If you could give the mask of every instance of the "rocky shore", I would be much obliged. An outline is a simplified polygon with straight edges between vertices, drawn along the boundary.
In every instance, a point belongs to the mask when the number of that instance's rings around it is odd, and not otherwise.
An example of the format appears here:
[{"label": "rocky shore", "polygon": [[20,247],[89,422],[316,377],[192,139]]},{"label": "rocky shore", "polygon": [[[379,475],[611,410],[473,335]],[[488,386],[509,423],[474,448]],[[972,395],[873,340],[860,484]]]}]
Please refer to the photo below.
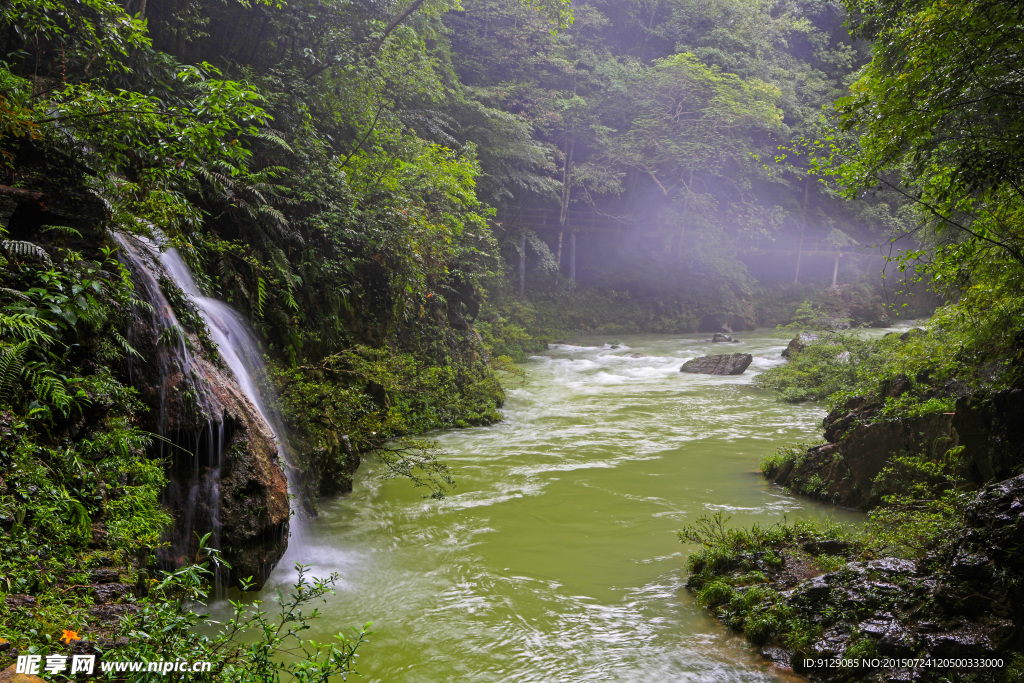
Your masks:
[{"label": "rocky shore", "polygon": [[[762,655],[815,681],[1018,681],[1024,679],[1024,478],[1024,392],[1018,389],[959,397],[953,412],[885,420],[879,411],[886,397],[906,392],[908,384],[897,381],[884,386],[881,395],[850,399],[823,419],[826,443],[766,460],[765,476],[794,492],[872,513],[867,533],[855,535],[837,528],[820,529],[801,524],[743,531],[725,529],[720,518],[681,535],[705,546],[691,558],[689,585],[699,601],[761,648]],[[900,535],[898,544],[883,536],[886,529]]]}]

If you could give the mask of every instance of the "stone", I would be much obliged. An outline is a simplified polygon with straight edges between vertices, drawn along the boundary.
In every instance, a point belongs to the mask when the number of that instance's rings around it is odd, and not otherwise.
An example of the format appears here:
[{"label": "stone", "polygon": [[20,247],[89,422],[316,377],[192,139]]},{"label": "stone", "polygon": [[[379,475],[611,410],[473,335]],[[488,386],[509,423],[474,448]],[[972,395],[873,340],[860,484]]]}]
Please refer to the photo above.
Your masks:
[{"label": "stone", "polygon": [[976,628],[967,627],[953,631],[927,637],[926,641],[931,656],[937,658],[988,658],[998,656],[986,634]]},{"label": "stone", "polygon": [[810,606],[818,604],[828,599],[832,589],[829,583],[829,577],[826,575],[819,575],[798,586],[795,600]]},{"label": "stone", "polygon": [[95,584],[106,584],[118,582],[120,578],[119,571],[115,569],[105,568],[100,568],[90,571],[90,580]]},{"label": "stone", "polygon": [[852,544],[842,541],[834,539],[828,539],[819,541],[811,541],[804,544],[803,549],[807,552],[813,555],[831,555],[835,556],[845,554],[852,546]]},{"label": "stone", "polygon": [[35,607],[36,603],[36,599],[31,596],[23,594],[13,594],[6,596],[5,601],[7,607],[12,609],[23,608],[28,608]]},{"label": "stone", "polygon": [[873,572],[877,572],[890,575],[905,575],[914,574],[917,570],[917,564],[912,560],[890,557],[886,557],[866,562],[867,569]]},{"label": "stone", "polygon": [[801,333],[792,339],[787,346],[787,348],[782,351],[781,356],[787,359],[792,359],[806,348],[807,344],[818,339],[818,335],[806,333]]},{"label": "stone", "polygon": [[44,679],[38,676],[20,673],[16,673],[16,665],[13,664],[0,672],[0,683],[45,683]]},{"label": "stone", "polygon": [[812,657],[834,658],[840,656],[845,650],[849,641],[850,635],[850,631],[848,627],[844,625],[836,625],[825,632],[811,647],[811,653]]},{"label": "stone", "polygon": [[975,581],[988,579],[989,571],[988,571],[991,560],[988,556],[982,553],[961,553],[956,556],[950,566],[950,573],[957,578],[964,581]]},{"label": "stone", "polygon": [[715,343],[732,342],[733,340],[731,336],[724,333],[718,332],[713,335],[711,342]]},{"label": "stone", "polygon": [[687,362],[681,367],[680,371],[688,373],[720,375],[740,375],[749,367],[753,358],[751,354],[736,353],[707,356],[693,359]]},{"label": "stone", "polygon": [[141,609],[137,603],[123,603],[121,604],[109,604],[95,605],[89,608],[90,617],[96,620],[100,625],[107,626],[111,626],[116,624],[127,615],[137,614]]},{"label": "stone", "polygon": [[123,602],[132,592],[132,587],[126,584],[120,583],[110,583],[94,586],[93,588],[95,603],[100,605]]},{"label": "stone", "polygon": [[774,662],[781,667],[786,668],[792,668],[791,661],[791,656],[789,652],[782,647],[770,646],[762,649],[761,652],[762,657]]}]

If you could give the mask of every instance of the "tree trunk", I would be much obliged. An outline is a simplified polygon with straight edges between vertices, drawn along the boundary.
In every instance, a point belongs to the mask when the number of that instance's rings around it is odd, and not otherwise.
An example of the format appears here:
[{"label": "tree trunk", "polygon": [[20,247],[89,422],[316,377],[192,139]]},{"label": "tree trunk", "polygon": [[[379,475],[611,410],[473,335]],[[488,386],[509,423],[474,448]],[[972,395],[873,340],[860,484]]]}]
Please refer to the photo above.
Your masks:
[{"label": "tree trunk", "polygon": [[576,277],[576,254],[577,234],[574,229],[570,234],[570,245],[569,268],[569,276],[571,281],[575,283]]},{"label": "tree trunk", "polygon": [[559,269],[561,268],[562,245],[564,233],[568,223],[568,214],[571,195],[571,166],[574,147],[574,136],[571,128],[566,126],[566,144],[565,159],[563,167],[563,183],[560,212],[558,244],[556,254],[556,263]]},{"label": "tree trunk", "polygon": [[803,196],[803,213],[801,229],[796,268],[794,279],[794,284],[798,283],[800,271],[802,255],[802,247],[808,221],[807,218],[808,191],[809,191],[810,176],[805,176],[805,186]]},{"label": "tree trunk", "polygon": [[520,244],[519,275],[519,297],[523,298],[525,291],[526,259],[526,238],[525,235],[521,237]]},{"label": "tree trunk", "polygon": [[804,237],[804,229],[802,228],[799,242],[796,266],[794,278],[794,284],[798,283],[799,279],[801,265],[802,255],[802,248]]}]

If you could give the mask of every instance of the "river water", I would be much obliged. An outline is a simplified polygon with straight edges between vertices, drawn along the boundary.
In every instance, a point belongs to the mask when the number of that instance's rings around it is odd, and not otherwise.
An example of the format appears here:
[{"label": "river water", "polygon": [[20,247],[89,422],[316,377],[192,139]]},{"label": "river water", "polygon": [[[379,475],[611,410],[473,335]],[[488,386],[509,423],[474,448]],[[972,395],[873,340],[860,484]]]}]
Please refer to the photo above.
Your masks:
[{"label": "river water", "polygon": [[[859,522],[861,515],[797,499],[768,484],[756,473],[760,458],[783,446],[816,440],[824,411],[819,406],[782,404],[749,384],[753,375],[779,362],[787,338],[773,331],[757,331],[736,344],[710,344],[691,338],[646,335],[574,340],[574,345],[558,345],[523,364],[526,379],[510,388],[501,424],[435,434],[458,485],[444,500],[426,499],[405,480],[388,479],[371,458],[358,470],[353,494],[324,503],[322,515],[305,529],[302,542],[293,545],[265,588],[265,598],[294,579],[294,561],[312,564],[315,576],[337,571],[342,577],[308,636],[322,642],[338,631],[372,620],[374,633],[358,660],[364,680],[393,682],[488,681],[777,681],[781,675],[764,665],[753,649],[706,614],[684,587],[686,555],[693,549],[679,543],[675,530],[702,515],[722,511],[737,525],[809,518]],[[680,364],[696,355],[742,351],[755,355],[754,363],[742,376],[726,377],[679,373]]]}]

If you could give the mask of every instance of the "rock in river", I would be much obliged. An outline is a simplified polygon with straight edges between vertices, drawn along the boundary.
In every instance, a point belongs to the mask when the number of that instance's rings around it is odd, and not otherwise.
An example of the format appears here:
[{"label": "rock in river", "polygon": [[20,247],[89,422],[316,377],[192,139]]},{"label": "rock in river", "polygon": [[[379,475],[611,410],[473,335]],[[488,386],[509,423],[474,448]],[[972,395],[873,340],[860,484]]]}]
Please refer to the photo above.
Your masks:
[{"label": "rock in river", "polygon": [[713,355],[693,359],[685,363],[681,368],[681,372],[721,375],[738,375],[743,373],[752,362],[752,354],[735,353],[731,354]]}]

